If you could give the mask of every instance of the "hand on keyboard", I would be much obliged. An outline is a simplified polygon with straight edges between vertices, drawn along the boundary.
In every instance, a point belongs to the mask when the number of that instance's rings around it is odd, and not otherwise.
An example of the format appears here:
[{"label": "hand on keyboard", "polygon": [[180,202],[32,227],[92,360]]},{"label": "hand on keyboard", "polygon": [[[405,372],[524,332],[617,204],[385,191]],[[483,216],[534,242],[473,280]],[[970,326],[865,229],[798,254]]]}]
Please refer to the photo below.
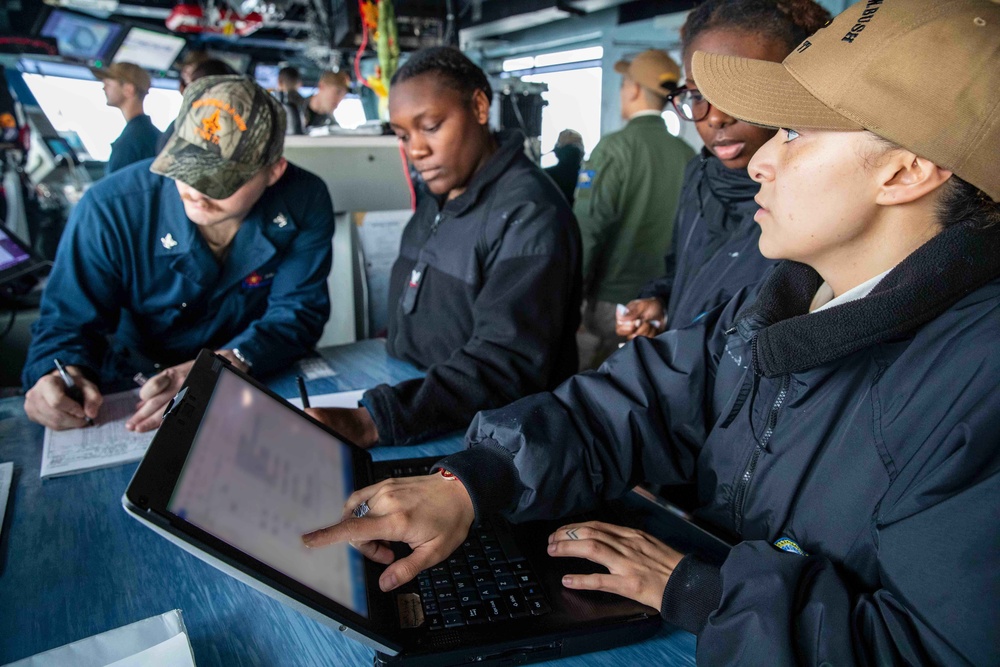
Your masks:
[{"label": "hand on keyboard", "polygon": [[[387,480],[355,492],[347,501],[340,523],[302,536],[304,543],[311,548],[347,541],[369,558],[377,562],[390,565],[380,577],[380,586],[383,591],[389,591],[415,578],[419,572],[444,560],[466,539],[475,516],[471,499],[462,482],[435,474],[422,476]],[[406,542],[414,552],[397,561],[387,542]],[[352,512],[363,503],[367,503],[368,513],[357,519]]]}]

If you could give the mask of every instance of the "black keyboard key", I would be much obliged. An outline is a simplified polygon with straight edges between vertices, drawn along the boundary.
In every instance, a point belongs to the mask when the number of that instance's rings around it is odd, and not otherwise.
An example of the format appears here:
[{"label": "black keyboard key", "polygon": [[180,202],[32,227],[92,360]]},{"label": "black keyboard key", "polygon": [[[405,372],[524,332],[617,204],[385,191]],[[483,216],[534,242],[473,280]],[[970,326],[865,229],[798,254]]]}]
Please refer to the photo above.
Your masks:
[{"label": "black keyboard key", "polygon": [[444,628],[444,624],[442,616],[439,614],[433,614],[425,617],[425,626],[432,630],[439,630]]},{"label": "black keyboard key", "polygon": [[512,575],[512,571],[510,565],[505,562],[491,566],[495,577],[508,576]]},{"label": "black keyboard key", "polygon": [[451,628],[465,625],[465,621],[464,614],[460,611],[443,612],[444,628]]},{"label": "black keyboard key", "polygon": [[427,602],[436,600],[436,593],[432,590],[429,589],[421,591],[421,597],[422,601]]},{"label": "black keyboard key", "polygon": [[440,610],[437,601],[423,601],[423,607],[425,615],[433,615],[438,614]]},{"label": "black keyboard key", "polygon": [[447,587],[452,587],[452,580],[450,574],[439,574],[434,576],[432,580],[432,584],[434,588]]},{"label": "black keyboard key", "polygon": [[513,576],[507,575],[505,576],[501,576],[496,578],[497,585],[501,591],[515,590],[519,588],[517,583]]},{"label": "black keyboard key", "polygon": [[528,610],[527,603],[523,596],[517,591],[509,591],[504,594],[503,599],[507,605],[511,617],[516,618],[530,615],[530,611]]},{"label": "black keyboard key", "polygon": [[438,602],[439,610],[442,613],[453,611],[457,611],[460,609],[460,605],[458,603],[457,598],[453,598],[455,599],[446,600]]},{"label": "black keyboard key", "polygon": [[451,574],[452,578],[459,579],[472,576],[472,571],[468,565],[463,563],[461,564],[452,566],[451,570]]},{"label": "black keyboard key", "polygon": [[443,574],[447,574],[449,571],[448,567],[444,565],[439,565],[430,569],[429,573],[432,578],[436,575]]},{"label": "black keyboard key", "polygon": [[532,585],[537,583],[532,573],[523,573],[515,576],[515,580],[517,581],[518,585],[523,587]]},{"label": "black keyboard key", "polygon": [[493,577],[488,572],[484,570],[474,576],[474,580],[477,586],[488,583],[493,583],[494,581]]},{"label": "black keyboard key", "polygon": [[487,622],[487,618],[485,608],[480,604],[469,606],[464,609],[465,618],[467,625],[475,625]]},{"label": "black keyboard key", "polygon": [[488,599],[499,598],[500,594],[499,589],[495,583],[491,582],[487,582],[478,586],[478,591],[481,598],[485,600]]},{"label": "black keyboard key", "polygon": [[506,605],[503,599],[496,599],[486,600],[485,605],[487,616],[490,621],[505,620],[509,618],[509,613]]},{"label": "black keyboard key", "polygon": [[548,613],[551,609],[544,599],[533,599],[526,602],[528,608],[531,614],[536,616]]},{"label": "black keyboard key", "polygon": [[456,577],[454,580],[455,591],[460,594],[468,590],[474,590],[475,586],[473,578],[470,576],[465,576],[461,577]]},{"label": "black keyboard key", "polygon": [[530,584],[532,585],[522,586],[520,590],[521,594],[528,600],[539,598],[543,598],[544,596],[540,587],[536,584]]},{"label": "black keyboard key", "polygon": [[464,607],[478,605],[481,601],[478,591],[470,590],[457,596],[460,605]]},{"label": "black keyboard key", "polygon": [[436,596],[439,602],[452,601],[456,599],[453,589],[449,588],[447,589],[436,590]]},{"label": "black keyboard key", "polygon": [[518,574],[530,572],[530,567],[526,561],[519,561],[511,564],[511,568],[515,574]]}]

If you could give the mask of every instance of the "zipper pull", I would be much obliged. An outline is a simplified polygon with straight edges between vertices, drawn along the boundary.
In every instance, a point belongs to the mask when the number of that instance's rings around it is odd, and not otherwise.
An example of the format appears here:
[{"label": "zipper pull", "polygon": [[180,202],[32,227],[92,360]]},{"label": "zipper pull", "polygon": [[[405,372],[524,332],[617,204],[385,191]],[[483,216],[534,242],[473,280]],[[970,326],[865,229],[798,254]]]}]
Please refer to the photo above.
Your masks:
[{"label": "zipper pull", "polygon": [[441,219],[441,213],[437,213],[431,227],[431,233],[432,235],[436,234],[437,229]]}]

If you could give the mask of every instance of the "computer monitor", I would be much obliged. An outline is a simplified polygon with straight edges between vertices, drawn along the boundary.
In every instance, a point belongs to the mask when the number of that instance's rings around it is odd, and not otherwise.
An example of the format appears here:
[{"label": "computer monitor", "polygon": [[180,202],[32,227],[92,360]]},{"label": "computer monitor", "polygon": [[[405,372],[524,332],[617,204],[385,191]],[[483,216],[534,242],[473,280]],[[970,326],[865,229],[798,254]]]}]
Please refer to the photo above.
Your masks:
[{"label": "computer monitor", "polygon": [[254,70],[254,78],[260,86],[266,89],[276,89],[278,85],[278,74],[280,69],[279,65],[257,64]]},{"label": "computer monitor", "polygon": [[182,37],[134,27],[128,32],[111,61],[116,62],[127,61],[153,71],[165,71],[169,69],[185,45],[185,39]]},{"label": "computer monitor", "polygon": [[124,26],[116,23],[74,13],[59,9],[53,9],[40,30],[39,35],[56,39],[60,56],[82,60],[98,60],[105,59],[122,31]]}]

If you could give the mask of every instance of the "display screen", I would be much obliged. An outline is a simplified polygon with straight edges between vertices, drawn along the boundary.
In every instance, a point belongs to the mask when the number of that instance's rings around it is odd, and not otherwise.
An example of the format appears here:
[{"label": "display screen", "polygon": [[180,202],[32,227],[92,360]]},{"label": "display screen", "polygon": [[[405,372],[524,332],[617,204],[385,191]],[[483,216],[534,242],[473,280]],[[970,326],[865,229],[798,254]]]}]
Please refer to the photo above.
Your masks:
[{"label": "display screen", "polygon": [[98,60],[106,57],[107,52],[124,28],[119,24],[55,9],[51,13],[40,31],[40,36],[55,38],[60,55],[85,60]]},{"label": "display screen", "polygon": [[317,549],[307,549],[301,541],[302,534],[339,522],[345,501],[354,490],[351,448],[286,406],[229,371],[222,371],[167,507],[171,513],[364,617],[368,615],[362,555],[344,543]]},{"label": "display screen", "polygon": [[276,65],[256,64],[254,71],[254,78],[260,86],[266,89],[276,89],[278,85],[278,75],[280,67]]},{"label": "display screen", "polygon": [[130,62],[149,70],[162,71],[169,69],[185,45],[185,41],[183,37],[133,27],[128,33],[113,58],[113,62]]},{"label": "display screen", "polygon": [[2,227],[0,227],[0,273],[18,265],[30,259],[30,253],[6,233]]}]

